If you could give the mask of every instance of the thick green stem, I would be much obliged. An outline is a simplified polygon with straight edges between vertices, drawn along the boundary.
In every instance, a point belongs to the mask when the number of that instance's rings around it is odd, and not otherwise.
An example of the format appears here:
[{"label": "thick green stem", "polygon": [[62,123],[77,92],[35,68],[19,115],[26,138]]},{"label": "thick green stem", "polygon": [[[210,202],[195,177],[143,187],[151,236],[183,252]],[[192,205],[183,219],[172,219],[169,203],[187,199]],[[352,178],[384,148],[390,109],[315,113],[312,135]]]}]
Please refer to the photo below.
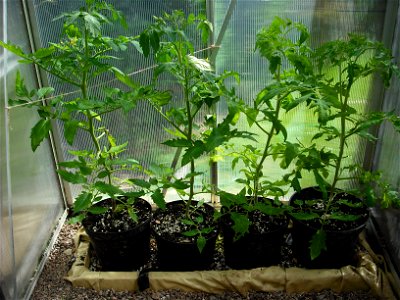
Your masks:
[{"label": "thick green stem", "polygon": [[[260,177],[260,172],[262,171],[263,165],[266,159],[270,154],[269,151],[274,133],[276,131],[276,127],[272,124],[270,131],[269,131],[267,140],[264,149],[261,159],[259,162],[255,171],[254,186],[254,197],[253,202],[257,202],[258,197],[258,193]],[[280,100],[282,100],[278,98],[277,101],[277,105],[275,111],[275,118],[278,120],[279,115],[280,111]]]},{"label": "thick green stem", "polygon": [[339,150],[338,157],[336,161],[335,171],[332,183],[330,190],[328,201],[326,207],[326,211],[327,213],[332,203],[335,196],[336,185],[340,179],[341,168],[341,164],[344,156],[344,152],[346,144],[346,114],[348,107],[349,92],[352,84],[349,79],[348,85],[343,99],[343,92],[342,71],[341,66],[339,66],[339,72],[340,92],[339,96],[341,105],[340,126],[339,145]]},{"label": "thick green stem", "polygon": [[[88,132],[97,152],[96,156],[98,159],[101,154],[101,148],[100,144],[96,135],[94,123],[94,117],[90,110],[86,110],[85,113],[88,120]],[[87,65],[83,65],[82,80],[80,87],[82,94],[83,99],[88,99],[88,93],[87,89],[88,85],[88,74],[89,70]],[[85,56],[89,59],[90,53],[88,42],[88,30],[85,30],[85,36],[84,40],[85,46]],[[109,184],[112,185],[111,171],[104,161],[103,166],[106,171],[107,169],[107,179]],[[115,201],[113,201],[113,211],[116,205]]]},{"label": "thick green stem", "polygon": [[[260,174],[262,170],[264,162],[269,155],[269,151],[271,143],[274,133],[276,130],[275,122],[272,122],[270,130],[267,134],[268,138],[267,139],[261,159],[258,164],[255,171],[254,178],[254,184],[253,188],[254,198],[253,200],[255,204],[258,200],[259,193],[258,193],[260,181]],[[287,95],[282,96],[278,96],[276,105],[274,113],[274,116],[275,120],[279,120],[279,116],[281,104],[281,100]],[[278,67],[276,75],[278,83],[279,81],[280,83],[280,67]],[[256,123],[258,126],[257,122]]]}]

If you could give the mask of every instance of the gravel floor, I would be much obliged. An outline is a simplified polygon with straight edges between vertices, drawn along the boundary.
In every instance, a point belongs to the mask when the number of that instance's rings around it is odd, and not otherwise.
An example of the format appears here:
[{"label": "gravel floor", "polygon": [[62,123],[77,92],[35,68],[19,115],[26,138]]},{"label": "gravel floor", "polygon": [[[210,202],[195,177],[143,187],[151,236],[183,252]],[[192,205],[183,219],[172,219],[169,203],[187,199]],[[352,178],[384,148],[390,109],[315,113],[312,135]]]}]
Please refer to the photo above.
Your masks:
[{"label": "gravel floor", "polygon": [[234,300],[239,299],[313,299],[317,300],[328,299],[350,299],[377,299],[367,292],[362,292],[358,291],[338,294],[331,291],[325,291],[317,293],[286,294],[282,292],[267,293],[263,292],[251,292],[245,297],[234,292],[227,292],[219,295],[204,293],[194,292],[183,292],[176,290],[168,290],[160,292],[156,292],[149,290],[141,292],[120,292],[109,290],[97,291],[90,289],[72,287],[70,283],[63,279],[70,268],[74,258],[74,252],[73,237],[79,226],[73,225],[65,224],[54,247],[38,281],[32,296],[31,300],[54,300],[61,299],[65,300],[86,299],[96,300],[107,299],[161,299],[159,300],[176,299],[230,299]]}]

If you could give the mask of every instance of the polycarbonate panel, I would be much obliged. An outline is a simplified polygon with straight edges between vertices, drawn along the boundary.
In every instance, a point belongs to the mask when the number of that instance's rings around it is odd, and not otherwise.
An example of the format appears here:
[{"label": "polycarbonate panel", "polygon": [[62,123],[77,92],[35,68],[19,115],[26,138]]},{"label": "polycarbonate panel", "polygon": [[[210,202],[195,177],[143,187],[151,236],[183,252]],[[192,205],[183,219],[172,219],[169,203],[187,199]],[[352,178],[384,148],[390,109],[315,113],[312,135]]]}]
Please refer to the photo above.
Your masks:
[{"label": "polycarbonate panel", "polygon": [[[8,117],[0,124],[2,133],[1,146],[2,194],[1,203],[1,263],[0,267],[1,277],[1,287],[7,299],[22,299],[42,259],[42,255],[64,209],[59,183],[55,171],[50,143],[46,141],[33,153],[30,147],[30,130],[38,119],[36,111],[21,107],[5,109],[8,98],[14,98],[16,72],[19,70],[29,90],[38,87],[33,66],[19,65],[18,58],[8,53],[6,57],[3,52],[1,59],[4,64],[2,75],[1,114]],[[8,29],[3,38],[26,49],[30,49],[21,2],[17,1],[6,1],[7,9],[7,23],[3,23],[3,27]],[[7,189],[4,185],[8,183],[10,189],[7,196]],[[6,141],[4,137],[10,137]],[[8,121],[7,125],[4,121]]]},{"label": "polycarbonate panel", "polygon": [[[375,159],[374,169],[382,171],[383,177],[394,189],[400,192],[400,137],[399,133],[394,130],[392,125],[386,123],[381,127],[380,134],[380,141]],[[373,211],[373,216],[375,220],[374,224],[377,224],[379,237],[384,243],[384,248],[389,260],[388,263],[397,273],[397,279],[400,275],[400,242],[399,238],[400,220],[400,209],[383,210],[377,209]],[[398,78],[393,78],[391,88],[386,92],[383,104],[383,111],[393,111],[400,116],[400,84]],[[393,53],[396,61],[399,61],[400,55],[400,27],[398,24],[395,28],[393,44]],[[396,13],[398,21],[400,18],[400,9]]]},{"label": "polycarbonate panel", "polygon": [[[264,26],[268,26],[276,15],[282,18],[288,18],[296,22],[301,22],[308,27],[312,35],[311,42],[314,47],[328,40],[342,38],[346,36],[348,32],[362,33],[373,39],[381,40],[386,6],[386,1],[376,0],[361,1],[323,0],[281,0],[259,1],[240,0],[236,1],[222,0],[214,0],[213,6],[216,34],[222,41],[216,60],[217,73],[226,70],[236,70],[241,76],[241,81],[236,93],[250,105],[255,96],[271,79],[266,60],[261,58],[254,50],[256,34]],[[315,133],[317,123],[314,114],[303,107],[299,107],[286,114],[282,114],[282,119],[288,130],[288,140],[295,143],[299,139],[307,144]],[[235,179],[242,176],[237,168],[232,172],[231,163],[228,159],[219,164],[219,185],[222,189],[236,192],[242,188],[235,183]],[[372,100],[369,96],[374,86],[372,79],[366,79],[354,85],[354,94],[350,101],[361,111],[366,110]],[[355,138],[349,144],[348,159],[362,163],[364,159],[365,142]],[[287,171],[282,171],[276,162],[271,159],[264,163],[264,172],[273,180],[279,179]],[[304,177],[302,186],[315,185],[312,175]],[[239,128],[243,130],[249,130],[245,117],[239,122]],[[338,145],[334,143],[328,143],[324,146],[334,149]],[[229,16],[229,24],[224,32],[224,23]],[[258,137],[258,147],[263,142],[262,138]],[[220,113],[224,114],[224,109],[220,106]],[[246,143],[238,140],[237,145]]]},{"label": "polycarbonate panel", "polygon": [[[164,129],[168,124],[158,114],[154,109],[144,102],[140,102],[135,110],[126,115],[118,111],[107,116],[103,119],[118,143],[128,141],[128,150],[124,155],[136,159],[146,167],[153,163],[171,165],[175,154],[174,149],[159,144],[167,139],[168,135]],[[110,1],[118,10],[123,12],[128,26],[128,30],[116,25],[105,28],[104,35],[116,36],[121,35],[136,36],[149,24],[154,21],[153,16],[160,16],[165,12],[170,12],[175,9],[179,9],[196,14],[205,12],[205,1],[186,1],[182,0],[166,1],[159,0],[155,1],[142,0],[134,1],[115,1]],[[62,12],[72,11],[82,6],[83,1],[53,1],[33,0],[33,9],[36,20],[39,40],[37,41],[39,45],[46,45],[50,42],[58,40],[62,25],[62,20],[52,22],[52,20]],[[146,84],[151,81],[153,63],[149,59],[145,59],[133,47],[125,53],[118,52],[117,56],[124,58],[116,62],[116,67],[132,75],[133,79]],[[204,171],[204,177],[196,179],[196,190],[200,189],[203,181],[207,182],[209,175],[207,158],[202,161],[198,161],[196,165],[199,171]],[[63,94],[74,92],[70,87],[61,84],[55,79],[51,77],[45,79],[56,89],[56,93]],[[61,146],[60,159],[72,159],[68,152],[71,147],[67,144],[62,134],[62,125],[59,125]],[[73,148],[85,148],[90,147],[87,138],[82,132],[77,134]],[[104,76],[93,83],[93,86],[104,85],[123,87],[115,81],[111,81],[111,77]],[[71,186],[72,198],[76,197],[80,190],[79,186]],[[172,89],[171,85],[167,83],[160,83],[160,89]],[[172,191],[168,191],[167,198],[173,200],[177,197]],[[178,174],[187,173],[188,169],[177,169]],[[180,100],[175,96],[174,100],[178,106]],[[131,177],[138,174],[122,174]],[[200,41],[196,47],[201,50]]]}]

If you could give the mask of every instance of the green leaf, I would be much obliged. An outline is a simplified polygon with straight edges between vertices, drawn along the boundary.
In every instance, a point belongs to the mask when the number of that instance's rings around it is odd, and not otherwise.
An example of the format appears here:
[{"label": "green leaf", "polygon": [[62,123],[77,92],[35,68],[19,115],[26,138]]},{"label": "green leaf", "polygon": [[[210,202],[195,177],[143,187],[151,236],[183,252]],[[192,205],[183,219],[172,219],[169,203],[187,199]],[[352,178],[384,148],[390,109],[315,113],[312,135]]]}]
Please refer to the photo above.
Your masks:
[{"label": "green leaf", "polygon": [[250,226],[250,222],[247,216],[245,215],[234,212],[231,213],[231,218],[234,223],[232,227],[235,233],[235,239],[238,239],[248,232]]},{"label": "green leaf", "polygon": [[139,43],[142,50],[144,56],[147,57],[149,56],[150,52],[150,38],[146,32],[142,32],[140,35],[139,39]]},{"label": "green leaf", "polygon": [[58,165],[60,167],[69,168],[73,169],[74,168],[78,169],[84,164],[80,161],[75,160],[71,161],[59,162]]},{"label": "green leaf", "polygon": [[47,48],[41,48],[39,49],[35,52],[33,54],[34,57],[40,59],[46,58],[48,56],[52,55],[54,53],[55,49],[54,47],[49,47]]},{"label": "green leaf", "polygon": [[87,211],[93,214],[97,214],[98,215],[103,214],[109,210],[109,208],[108,207],[96,206],[92,206],[88,208]]},{"label": "green leaf", "polygon": [[16,95],[19,97],[24,97],[29,98],[29,93],[27,89],[25,84],[24,79],[21,75],[19,71],[17,71],[16,78]]},{"label": "green leaf", "polygon": [[182,166],[183,166],[189,163],[193,160],[201,156],[207,150],[205,144],[201,141],[195,141],[194,145],[186,150],[182,158],[182,163],[181,161]]},{"label": "green leaf", "polygon": [[182,233],[183,235],[189,237],[193,237],[197,235],[198,233],[199,232],[195,229],[191,230],[183,232]]},{"label": "green leaf", "polygon": [[152,194],[151,197],[154,202],[160,209],[164,209],[166,208],[166,204],[164,196],[160,189],[156,189]]},{"label": "green leaf", "polygon": [[57,172],[61,177],[62,178],[67,181],[74,184],[82,184],[87,182],[87,181],[86,177],[79,173],[74,173],[59,169]]},{"label": "green leaf", "polygon": [[251,127],[257,119],[258,113],[259,115],[259,110],[257,109],[248,108],[245,113],[247,118],[247,120],[249,127]]},{"label": "green leaf", "polygon": [[162,143],[162,144],[166,145],[170,147],[190,147],[192,146],[192,142],[186,139],[181,138],[179,139],[174,139],[168,140]]},{"label": "green leaf", "polygon": [[285,166],[288,167],[294,159],[298,157],[299,149],[298,151],[298,146],[299,145],[288,142],[286,142],[285,145],[284,157],[285,159]]},{"label": "green leaf", "polygon": [[8,50],[18,56],[23,58],[27,58],[27,56],[22,49],[22,48],[16,45],[10,44],[11,43],[6,43],[0,40],[0,46]]},{"label": "green leaf", "polygon": [[54,88],[50,87],[43,87],[45,88],[40,88],[40,89],[36,91],[36,95],[39,99],[53,93],[54,92]]},{"label": "green leaf", "polygon": [[138,84],[132,80],[129,76],[119,69],[115,67],[112,67],[111,70],[114,74],[117,79],[121,82],[125,84],[129,87],[133,89],[137,89],[138,88]]},{"label": "green leaf", "polygon": [[326,232],[321,228],[314,234],[310,242],[310,256],[312,260],[313,260],[319,256],[321,254],[322,250],[327,250],[326,245]]},{"label": "green leaf", "polygon": [[94,16],[90,14],[86,13],[84,13],[84,17],[85,25],[86,29],[95,37],[101,34],[101,25],[98,19]]},{"label": "green leaf", "polygon": [[77,120],[69,120],[64,123],[64,136],[68,144],[72,145],[74,141],[74,139],[76,135],[77,130],[79,127],[80,122]]},{"label": "green leaf", "polygon": [[75,200],[73,205],[73,209],[74,213],[77,213],[86,210],[91,206],[91,202],[93,198],[93,194],[88,192],[82,192],[82,193],[78,195],[78,196]]},{"label": "green leaf", "polygon": [[204,71],[211,72],[212,70],[211,64],[206,60],[204,59],[200,59],[194,56],[190,55],[187,56],[189,57],[187,57],[190,64],[194,67],[201,71]]},{"label": "green leaf", "polygon": [[128,207],[128,213],[131,219],[136,223],[138,222],[138,216],[132,207]]},{"label": "green leaf", "polygon": [[123,191],[117,187],[111,184],[106,183],[101,181],[97,181],[94,185],[96,189],[100,192],[108,195],[112,197],[113,197],[118,194],[123,194]]},{"label": "green leaf", "polygon": [[169,91],[165,91],[163,92],[159,92],[151,93],[151,94],[147,96],[152,102],[154,104],[158,107],[160,107],[169,104],[172,98],[172,96],[170,92]]},{"label": "green leaf", "polygon": [[125,142],[125,143],[111,147],[107,152],[111,154],[117,154],[122,152],[126,150],[128,143],[129,142]]},{"label": "green leaf", "polygon": [[189,219],[182,219],[181,222],[186,225],[195,225],[195,222],[193,220]]},{"label": "green leaf", "polygon": [[151,184],[147,181],[146,180],[133,178],[134,179],[129,179],[129,181],[133,183],[135,185],[143,188],[147,188],[147,189],[151,187]]},{"label": "green leaf", "polygon": [[154,52],[158,52],[158,51],[160,47],[160,39],[159,35],[157,31],[154,30],[150,33],[149,38],[149,42]]},{"label": "green leaf", "polygon": [[206,245],[206,238],[202,236],[198,236],[197,240],[196,241],[197,247],[200,253],[202,253],[203,250]]},{"label": "green leaf", "polygon": [[340,213],[333,213],[329,215],[329,219],[333,219],[346,222],[356,221],[356,220],[360,219],[361,216],[360,215],[356,215]]},{"label": "green leaf", "polygon": [[31,147],[33,151],[35,151],[42,141],[49,136],[49,132],[51,129],[51,121],[48,119],[40,119],[34,126],[31,131],[30,137],[31,139]]},{"label": "green leaf", "polygon": [[292,212],[289,214],[295,218],[295,219],[300,220],[304,220],[304,221],[317,219],[321,217],[316,213],[310,212]]}]

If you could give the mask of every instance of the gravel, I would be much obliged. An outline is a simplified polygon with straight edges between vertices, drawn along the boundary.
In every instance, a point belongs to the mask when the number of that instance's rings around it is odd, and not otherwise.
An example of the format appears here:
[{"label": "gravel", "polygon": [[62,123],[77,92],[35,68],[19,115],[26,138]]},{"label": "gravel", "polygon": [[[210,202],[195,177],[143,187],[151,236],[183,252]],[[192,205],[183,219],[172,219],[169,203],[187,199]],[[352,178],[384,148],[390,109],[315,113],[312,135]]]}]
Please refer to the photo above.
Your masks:
[{"label": "gravel", "polygon": [[226,292],[222,294],[212,294],[200,292],[184,292],[176,290],[168,290],[157,292],[151,290],[147,290],[142,292],[126,292],[107,290],[97,291],[90,289],[74,287],[64,279],[74,260],[74,250],[73,238],[79,227],[78,225],[65,224],[62,229],[56,243],[53,248],[42,272],[32,295],[32,300],[68,300],[85,299],[96,300],[109,299],[113,300],[126,299],[157,299],[161,300],[190,299],[196,300],[227,299],[231,300],[242,299],[314,299],[312,300],[333,299],[349,300],[360,299],[377,299],[367,292],[363,291],[357,291],[345,293],[336,293],[328,290],[320,292],[314,293],[287,294],[283,292],[274,292],[270,293],[262,292],[251,292],[245,297],[235,292]]}]

